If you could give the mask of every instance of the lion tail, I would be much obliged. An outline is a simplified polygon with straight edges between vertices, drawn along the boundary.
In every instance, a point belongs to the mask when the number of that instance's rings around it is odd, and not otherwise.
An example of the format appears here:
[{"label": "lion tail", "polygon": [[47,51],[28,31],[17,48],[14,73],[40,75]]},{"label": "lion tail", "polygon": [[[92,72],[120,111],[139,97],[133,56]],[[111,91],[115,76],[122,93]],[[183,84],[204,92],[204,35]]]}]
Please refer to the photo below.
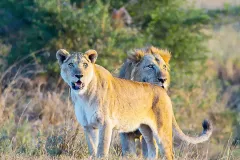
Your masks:
[{"label": "lion tail", "polygon": [[202,123],[203,130],[201,134],[197,137],[192,137],[188,136],[185,134],[183,132],[178,125],[174,116],[173,117],[173,126],[174,132],[178,138],[179,137],[182,140],[192,144],[195,144],[204,142],[208,140],[212,134],[213,128],[211,122],[205,119]]}]

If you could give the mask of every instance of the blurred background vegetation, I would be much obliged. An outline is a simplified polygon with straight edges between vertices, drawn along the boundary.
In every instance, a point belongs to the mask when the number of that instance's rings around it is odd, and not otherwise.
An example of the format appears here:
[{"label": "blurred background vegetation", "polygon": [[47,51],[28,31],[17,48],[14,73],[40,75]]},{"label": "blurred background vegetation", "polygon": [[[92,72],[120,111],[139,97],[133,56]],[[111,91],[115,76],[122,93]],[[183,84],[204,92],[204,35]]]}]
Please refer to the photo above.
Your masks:
[{"label": "blurred background vegetation", "polygon": [[[59,69],[55,56],[56,51],[61,48],[73,51],[85,51],[90,48],[98,50],[99,56],[97,63],[105,67],[115,75],[126,58],[126,52],[131,49],[140,48],[151,45],[171,51],[172,57],[170,62],[171,68],[171,84],[169,93],[172,99],[176,116],[180,125],[186,133],[196,134],[201,128],[200,123],[206,116],[214,123],[214,133],[210,142],[196,147],[178,143],[175,147],[176,157],[180,159],[210,159],[231,158],[238,159],[240,155],[239,147],[240,129],[240,45],[240,2],[232,0],[203,0],[199,1],[187,0],[82,0],[0,0],[0,7],[0,87],[0,157],[14,159],[13,155],[30,156],[40,157],[38,156],[59,155],[74,158],[88,157],[85,143],[81,129],[76,122],[68,95],[68,90],[59,76]],[[121,149],[117,133],[113,143],[111,153],[113,157],[121,155]]]}]

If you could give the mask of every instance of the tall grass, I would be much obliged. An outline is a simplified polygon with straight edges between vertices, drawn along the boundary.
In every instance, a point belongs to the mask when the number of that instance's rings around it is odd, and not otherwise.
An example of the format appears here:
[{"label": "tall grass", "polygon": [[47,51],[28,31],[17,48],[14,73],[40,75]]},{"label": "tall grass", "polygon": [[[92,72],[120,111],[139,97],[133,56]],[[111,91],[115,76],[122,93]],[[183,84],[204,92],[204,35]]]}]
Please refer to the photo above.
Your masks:
[{"label": "tall grass", "polygon": [[[61,81],[56,83],[48,80],[48,76],[44,79],[39,78],[39,72],[44,72],[41,67],[36,63],[33,62],[22,66],[16,65],[5,71],[2,75],[1,80],[2,80],[0,104],[0,155],[1,159],[23,159],[27,158],[36,159],[51,159],[56,156],[60,159],[88,159],[89,157],[86,143],[82,129],[76,121],[72,105],[69,96],[69,89]],[[181,126],[185,125],[184,130],[193,134],[200,132],[200,125],[201,121],[207,114],[203,115],[199,113],[205,109],[204,105],[212,105],[217,103],[216,93],[219,90],[212,86],[212,81],[206,82],[202,80],[209,75],[205,74],[198,82],[199,87],[195,87],[191,92],[186,92],[177,88],[173,88],[170,93],[173,99],[177,96],[184,100],[180,104],[175,100],[176,105],[175,112]],[[232,154],[229,137],[226,138],[227,133],[225,133],[222,138],[216,138],[214,134],[211,141],[200,145],[188,145],[177,140],[174,148],[176,159],[212,159],[231,158]],[[115,131],[110,151],[110,159],[119,159],[121,156],[121,147],[118,135]],[[211,114],[216,117],[215,123],[223,122],[218,120],[219,116],[210,110]],[[218,124],[215,124],[216,128],[215,133],[222,135],[222,131],[218,131]],[[207,100],[199,109],[198,107],[202,102],[203,97]],[[129,157],[129,159],[139,159],[139,157]],[[183,105],[187,107],[179,108],[178,105]],[[220,116],[225,112],[223,107]],[[206,94],[211,95],[209,98]],[[189,80],[187,77],[185,81]],[[228,128],[227,131],[232,130]],[[210,109],[216,109],[210,107]]]},{"label": "tall grass", "polygon": [[[1,71],[0,84],[0,159],[24,159],[28,158],[33,159],[89,159],[88,151],[83,131],[76,121],[67,86],[63,83],[61,79],[53,81],[44,74],[44,69],[37,62],[28,60],[29,56],[4,71]],[[182,160],[216,159],[239,159],[240,155],[239,145],[232,146],[233,140],[240,134],[239,126],[235,129],[236,124],[239,123],[239,118],[235,111],[239,110],[239,90],[240,82],[239,51],[238,46],[240,40],[236,30],[233,25],[218,28],[211,32],[213,39],[208,42],[210,50],[208,62],[201,66],[207,68],[200,77],[195,75],[185,77],[171,88],[169,93],[173,102],[174,111],[180,125],[185,132],[194,135],[200,132],[201,128],[201,121],[206,117],[210,118],[214,125],[214,132],[210,141],[203,144],[195,145],[188,145],[175,138],[174,150],[176,159]],[[110,159],[121,159],[121,148],[118,133],[114,131],[110,152]],[[139,159],[139,157],[129,157],[129,159]]]}]

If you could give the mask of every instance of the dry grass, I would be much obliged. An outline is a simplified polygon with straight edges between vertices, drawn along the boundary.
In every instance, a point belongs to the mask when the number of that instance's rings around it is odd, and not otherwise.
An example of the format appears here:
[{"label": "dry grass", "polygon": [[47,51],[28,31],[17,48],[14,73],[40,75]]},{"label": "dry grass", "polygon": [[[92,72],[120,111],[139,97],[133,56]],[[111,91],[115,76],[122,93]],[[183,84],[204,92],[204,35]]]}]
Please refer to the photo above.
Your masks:
[{"label": "dry grass", "polygon": [[[58,82],[52,86],[46,80],[39,80],[38,75],[36,71],[42,70],[38,65],[33,63],[17,69],[14,74],[2,73],[2,82],[7,80],[7,85],[3,85],[0,101],[0,149],[0,155],[1,159],[24,159],[28,158],[33,159],[89,159],[87,147],[82,129],[79,126],[75,119],[72,106],[69,97],[69,91],[66,86],[59,90]],[[206,82],[206,78],[209,73],[207,71],[201,79],[196,80],[197,86],[190,92],[186,92],[178,88],[172,89],[171,93],[173,100],[180,96],[182,100],[180,104],[175,101],[176,105],[176,115],[182,124],[186,124],[183,129],[191,133],[195,133],[200,130],[200,124],[203,118],[211,113],[217,119],[213,123],[218,123],[221,128],[222,119],[215,112],[211,110],[216,103],[219,103],[216,98],[218,89],[212,84],[213,78]],[[174,148],[176,159],[183,159],[187,160],[192,159],[220,159],[225,157],[229,158],[232,157],[233,150],[230,150],[230,143],[227,143],[229,133],[232,129],[231,127],[224,130],[226,130],[221,139],[217,135],[222,132],[217,130],[211,141],[197,146],[177,142]],[[114,133],[110,151],[110,159],[120,159],[121,155],[121,148],[118,134]],[[217,108],[220,115],[226,111],[224,107],[221,109]],[[189,81],[193,77],[186,77],[185,82]],[[139,157],[129,157],[129,159],[139,159]],[[15,70],[13,66],[13,70],[6,71],[11,72]],[[203,105],[202,99],[206,99]],[[51,86],[51,90],[46,89]],[[186,106],[183,108],[178,106]],[[230,120],[227,117],[226,121]],[[200,104],[202,107],[198,107]]]},{"label": "dry grass", "polygon": [[210,40],[208,45],[212,55],[210,55],[211,59],[211,60],[215,62],[215,66],[214,66],[217,71],[218,77],[220,80],[221,84],[223,88],[223,99],[229,99],[225,102],[227,102],[226,106],[237,109],[239,112],[240,110],[240,96],[236,96],[240,94],[240,59],[240,50],[239,46],[240,42],[240,36],[238,31],[240,27],[236,22],[235,24],[233,24],[222,26],[216,29],[215,30],[212,34],[212,39]]},{"label": "dry grass", "polygon": [[[0,159],[31,159],[35,160],[46,159],[93,159],[88,154],[87,147],[82,128],[77,123],[73,112],[73,108],[69,98],[68,87],[61,87],[61,81],[54,83],[48,80],[48,77],[40,77],[38,73],[43,71],[41,67],[37,64],[33,62],[22,67],[14,66],[6,71],[1,73],[0,118]],[[186,133],[193,135],[200,132],[201,128],[200,124],[203,118],[207,117],[211,119],[214,125],[214,132],[210,141],[199,145],[187,145],[176,139],[174,150],[176,159],[183,160],[220,159],[239,159],[240,155],[240,151],[239,146],[232,147],[232,139],[239,135],[240,131],[234,129],[234,123],[240,122],[235,113],[227,108],[239,110],[239,83],[240,68],[239,63],[240,59],[239,48],[240,40],[239,33],[236,29],[236,24],[222,27],[210,31],[212,38],[208,43],[210,51],[207,63],[203,66],[207,69],[200,75],[185,76],[175,87],[170,89],[170,94],[174,104],[174,111],[180,125]],[[115,131],[111,146],[109,159],[121,159],[121,148],[118,134]],[[138,157],[130,157],[127,159],[141,159]]]}]

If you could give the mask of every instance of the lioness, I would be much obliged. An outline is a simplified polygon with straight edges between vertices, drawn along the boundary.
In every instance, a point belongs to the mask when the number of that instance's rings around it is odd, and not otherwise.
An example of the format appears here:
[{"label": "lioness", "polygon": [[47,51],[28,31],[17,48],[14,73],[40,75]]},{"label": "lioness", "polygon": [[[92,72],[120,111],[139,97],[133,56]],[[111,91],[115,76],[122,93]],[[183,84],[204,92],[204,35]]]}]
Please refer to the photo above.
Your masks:
[{"label": "lioness", "polygon": [[[79,123],[83,126],[89,148],[90,154],[94,155],[97,154],[97,157],[103,157],[108,155],[111,138],[113,129],[117,129],[121,132],[131,132],[139,129],[145,139],[150,139],[155,138],[158,145],[163,148],[165,155],[169,160],[173,159],[172,144],[172,123],[181,136],[187,136],[176,126],[176,122],[174,117],[170,98],[164,89],[156,85],[126,80],[114,77],[105,69],[95,63],[97,56],[97,52],[94,50],[89,50],[83,54],[81,53],[75,53],[71,55],[65,50],[61,49],[55,54],[61,67],[61,75],[64,80],[71,88],[71,97],[74,104],[76,116]],[[210,136],[212,132],[210,124],[206,121],[204,121],[204,136],[202,136],[200,140],[207,140]],[[156,147],[150,143],[147,143],[149,149],[148,156],[150,158],[155,158],[156,154],[151,152],[151,150]],[[149,127],[153,135],[149,134]],[[198,142],[199,139],[195,141]]]},{"label": "lioness", "polygon": [[[125,61],[120,70],[119,77],[120,78],[132,80],[142,82],[147,82],[158,85],[167,90],[169,86],[170,82],[169,66],[169,62],[171,57],[171,53],[166,50],[162,50],[152,46],[150,46],[145,48],[132,50],[127,53],[128,56],[126,61]],[[141,135],[141,133],[137,130],[138,131],[127,133],[120,133],[122,148],[123,157],[124,156],[128,154],[135,154],[136,152],[136,148],[135,139],[140,139]],[[146,156],[147,158],[147,147],[144,138],[142,140],[142,152],[145,158]]]}]

